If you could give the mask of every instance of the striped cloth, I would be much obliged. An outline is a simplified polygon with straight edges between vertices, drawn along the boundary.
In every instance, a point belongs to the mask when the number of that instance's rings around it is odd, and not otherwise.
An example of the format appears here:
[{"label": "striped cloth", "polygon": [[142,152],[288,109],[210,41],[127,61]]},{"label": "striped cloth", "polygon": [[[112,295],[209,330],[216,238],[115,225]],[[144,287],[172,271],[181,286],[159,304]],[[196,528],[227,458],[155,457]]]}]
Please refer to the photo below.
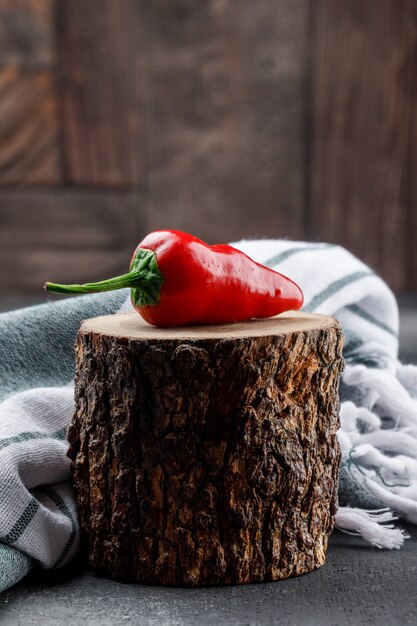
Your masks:
[{"label": "striped cloth", "polygon": [[[255,259],[288,275],[301,285],[305,294],[305,311],[315,311],[336,316],[343,326],[346,337],[345,353],[346,366],[341,385],[341,428],[339,435],[343,456],[340,490],[341,507],[337,516],[337,526],[349,532],[357,532],[377,547],[398,548],[404,540],[404,533],[392,523],[393,512],[417,524],[417,367],[400,365],[397,359],[398,341],[398,310],[394,296],[383,281],[366,266],[341,247],[324,244],[270,240],[239,241],[234,244]],[[0,315],[0,591],[8,588],[23,577],[35,566],[52,569],[64,566],[78,552],[79,528],[69,477],[69,461],[66,456],[65,432],[73,411],[73,344],[81,319],[129,309],[128,292],[122,291],[66,299],[43,305]]]},{"label": "striped cloth", "polygon": [[63,300],[0,315],[0,568],[0,591],[10,587],[24,577],[36,563],[47,569],[59,568],[69,562],[78,550],[79,532],[77,514],[69,478],[69,460],[66,456],[67,444],[65,440],[66,429],[73,412],[73,386],[70,382],[74,374],[73,344],[81,321],[93,315],[109,314],[118,310],[126,298],[126,292],[112,293]]}]

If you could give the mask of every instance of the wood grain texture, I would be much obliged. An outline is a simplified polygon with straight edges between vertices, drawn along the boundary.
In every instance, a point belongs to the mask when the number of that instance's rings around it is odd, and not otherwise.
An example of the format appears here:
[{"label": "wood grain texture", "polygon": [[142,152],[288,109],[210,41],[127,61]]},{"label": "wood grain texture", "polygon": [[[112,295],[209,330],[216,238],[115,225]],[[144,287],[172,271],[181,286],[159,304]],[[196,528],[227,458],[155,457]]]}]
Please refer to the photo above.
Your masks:
[{"label": "wood grain texture", "polygon": [[144,233],[140,225],[140,203],[137,195],[130,193],[116,193],[49,190],[4,191],[0,191],[0,289],[11,291],[40,291],[45,280],[55,280],[65,282],[84,282],[108,277],[114,273],[125,272],[129,264],[131,253]]},{"label": "wood grain texture", "polygon": [[61,181],[61,171],[59,137],[58,102],[56,97],[53,73],[49,70],[39,70],[29,71],[11,66],[0,69],[0,185],[24,184],[29,185],[49,184],[56,185]]},{"label": "wood grain texture", "polygon": [[145,25],[142,15],[142,3],[135,0],[104,0],[98,3],[93,0],[60,0],[57,25],[58,48],[64,105],[63,120],[63,132],[65,144],[65,179],[74,184],[98,185],[102,187],[127,187],[135,185],[143,180],[146,149],[143,133],[144,121],[143,96],[145,75],[142,67],[147,62],[142,52],[142,35]]},{"label": "wood grain texture", "polygon": [[52,0],[0,0],[0,67],[13,66],[30,69],[51,68],[55,61],[54,7],[56,3]]},{"label": "wood grain texture", "polygon": [[337,506],[340,451],[336,435],[339,425],[338,385],[342,364],[342,334],[338,322],[332,318],[299,313],[229,326],[178,330],[191,333],[189,338],[177,337],[175,329],[162,330],[147,326],[135,313],[90,319],[81,324],[76,346],[77,368],[75,387],[76,411],[68,432],[74,486],[82,531],[87,542],[90,564],[102,573],[115,578],[155,584],[192,586],[247,583],[281,579],[312,571],[323,564]]},{"label": "wood grain texture", "polygon": [[[310,187],[309,236],[343,244],[378,270],[395,290],[415,289],[406,255],[408,199],[407,181],[416,179],[414,173],[410,171],[410,131],[415,112],[412,97],[415,80],[415,53],[417,42],[415,23],[415,2],[411,0],[379,0],[340,2],[320,0],[311,4],[312,16],[312,58],[311,79],[312,106],[311,115],[312,133]],[[416,258],[417,248],[414,244],[412,258]]]},{"label": "wood grain texture", "polygon": [[192,0],[157,0],[150,4],[152,99],[149,106],[149,186],[148,217],[150,228],[172,227],[194,231],[202,238],[225,241],[245,236],[277,236],[304,237],[304,168],[305,60],[308,16],[306,0],[265,0],[258,4],[247,0],[207,0],[197,3]]}]

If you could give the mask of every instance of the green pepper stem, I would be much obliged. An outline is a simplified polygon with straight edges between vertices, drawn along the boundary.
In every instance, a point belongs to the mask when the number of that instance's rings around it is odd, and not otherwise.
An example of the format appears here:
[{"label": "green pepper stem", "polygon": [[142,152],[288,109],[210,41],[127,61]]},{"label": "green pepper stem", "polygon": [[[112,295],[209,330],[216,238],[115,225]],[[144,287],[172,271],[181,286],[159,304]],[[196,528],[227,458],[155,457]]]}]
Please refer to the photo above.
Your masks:
[{"label": "green pepper stem", "polygon": [[50,292],[68,294],[95,293],[126,288],[130,288],[132,301],[136,307],[153,306],[158,304],[160,299],[162,286],[164,282],[164,278],[159,268],[157,261],[155,252],[145,248],[138,247],[135,252],[130,265],[130,270],[128,273],[98,282],[82,284],[74,284],[66,285],[46,282],[43,287]]},{"label": "green pepper stem", "polygon": [[44,284],[44,288],[48,291],[56,293],[62,293],[66,294],[75,293],[95,293],[126,288],[130,288],[139,287],[141,281],[137,271],[132,271],[125,274],[101,281],[92,283],[63,285],[47,282]]}]

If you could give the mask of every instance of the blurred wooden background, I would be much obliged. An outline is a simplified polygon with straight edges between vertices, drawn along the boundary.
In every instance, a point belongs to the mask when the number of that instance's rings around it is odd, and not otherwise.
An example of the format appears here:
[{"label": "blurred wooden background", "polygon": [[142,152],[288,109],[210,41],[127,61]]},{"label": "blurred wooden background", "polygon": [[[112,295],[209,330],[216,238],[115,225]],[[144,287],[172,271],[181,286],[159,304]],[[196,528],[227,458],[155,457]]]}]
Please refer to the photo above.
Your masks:
[{"label": "blurred wooden background", "polygon": [[0,0],[0,292],[36,292],[45,280],[74,281],[95,280],[125,269],[134,245],[151,229],[169,227],[190,231],[211,242],[258,236],[334,241],[343,244],[374,267],[396,291],[417,292],[417,118],[417,0],[160,0]]}]

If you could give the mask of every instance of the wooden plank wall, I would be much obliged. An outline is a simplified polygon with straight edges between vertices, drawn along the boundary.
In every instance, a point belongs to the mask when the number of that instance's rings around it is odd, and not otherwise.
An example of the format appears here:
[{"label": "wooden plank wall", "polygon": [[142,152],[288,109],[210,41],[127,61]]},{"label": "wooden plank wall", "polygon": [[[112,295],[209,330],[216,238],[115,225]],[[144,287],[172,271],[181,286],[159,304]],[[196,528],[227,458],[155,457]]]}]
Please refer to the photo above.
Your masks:
[{"label": "wooden plank wall", "polygon": [[258,236],[334,241],[343,244],[370,263],[397,291],[417,291],[417,189],[415,171],[417,160],[417,0],[261,0],[176,0],[0,0],[0,292],[37,292],[45,279],[68,281],[89,280],[124,270],[136,242],[150,229],[168,227],[189,230],[211,242]]},{"label": "wooden plank wall", "polygon": [[143,114],[140,99],[144,91],[140,82],[142,74],[141,42],[137,33],[142,24],[135,2],[124,0],[102,2],[98,12],[98,3],[90,0],[0,0],[1,74],[0,79],[0,289],[4,292],[40,293],[43,282],[51,277],[66,281],[88,281],[125,270],[133,247],[145,232],[141,183],[143,179]]},{"label": "wooden plank wall", "polygon": [[303,237],[305,180],[304,171],[305,64],[308,27],[307,0],[265,0],[257,3],[250,0],[206,1],[183,0],[174,3],[169,0],[152,1],[152,37],[151,62],[152,94],[149,145],[149,190],[148,203],[149,225],[153,228],[181,226],[209,239],[231,240],[247,236],[276,236]]},{"label": "wooden plank wall", "polygon": [[417,113],[415,94],[417,83],[417,2],[412,0],[350,0],[341,3],[330,0],[315,0],[312,4],[311,126],[312,132],[309,185],[309,233],[311,237],[325,238],[345,245],[376,269],[399,291],[417,291],[417,223],[416,170],[412,155],[416,147],[416,136],[412,137]]}]

